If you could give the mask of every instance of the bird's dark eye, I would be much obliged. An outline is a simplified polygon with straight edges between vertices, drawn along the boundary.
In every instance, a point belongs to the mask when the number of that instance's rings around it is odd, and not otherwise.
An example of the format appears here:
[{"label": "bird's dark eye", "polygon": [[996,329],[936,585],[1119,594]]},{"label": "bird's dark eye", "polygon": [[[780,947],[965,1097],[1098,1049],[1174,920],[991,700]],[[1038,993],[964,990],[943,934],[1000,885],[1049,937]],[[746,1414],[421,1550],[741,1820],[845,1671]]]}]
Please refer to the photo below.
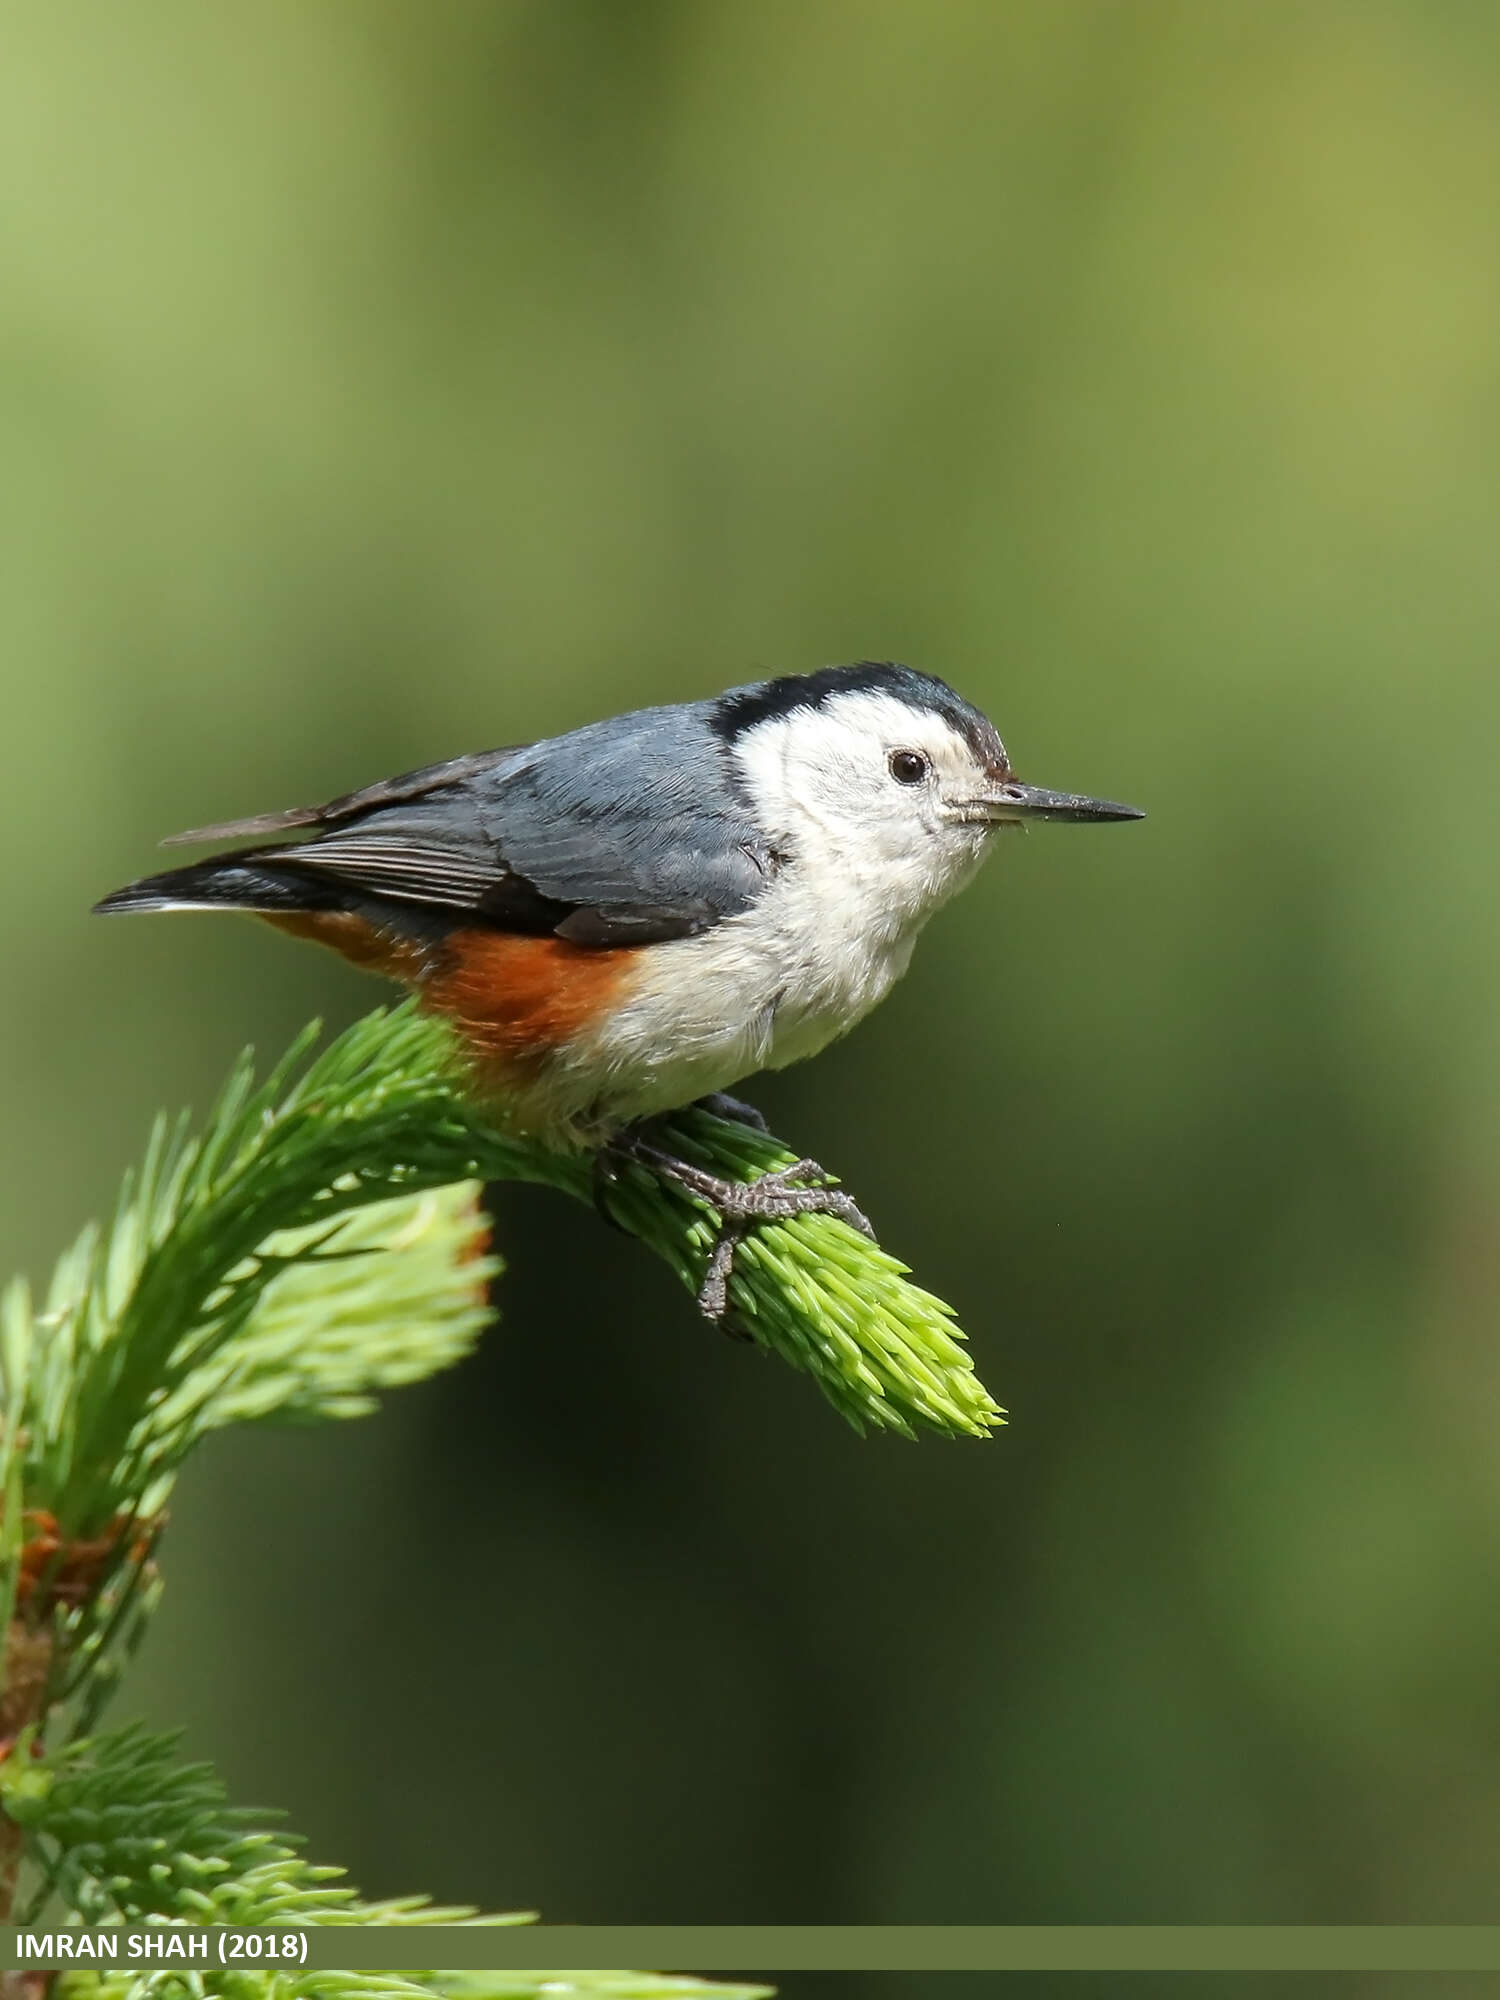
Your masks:
[{"label": "bird's dark eye", "polygon": [[891,752],[888,759],[888,767],[893,778],[905,785],[913,785],[921,782],[927,775],[930,767],[928,759],[921,753],[907,749],[898,749]]}]

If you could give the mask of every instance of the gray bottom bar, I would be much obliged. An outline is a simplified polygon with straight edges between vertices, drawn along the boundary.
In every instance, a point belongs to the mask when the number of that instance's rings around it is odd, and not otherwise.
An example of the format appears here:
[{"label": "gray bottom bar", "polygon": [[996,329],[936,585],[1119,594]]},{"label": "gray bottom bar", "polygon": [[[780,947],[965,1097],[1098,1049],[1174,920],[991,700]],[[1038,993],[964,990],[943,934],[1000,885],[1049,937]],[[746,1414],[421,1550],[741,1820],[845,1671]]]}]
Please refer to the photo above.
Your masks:
[{"label": "gray bottom bar", "polygon": [[[1500,1926],[1197,1927],[811,1926],[620,1927],[517,1925],[505,1927],[333,1927],[243,1934],[261,1947],[275,1936],[282,1956],[313,1969],[383,1969],[522,1970],[538,1967],[594,1971],[624,1968],[709,1975],[726,1971],[771,1981],[783,1973],[811,1971],[1149,1971],[1382,1972],[1500,1971]],[[131,1938],[152,1939],[151,1964],[172,1932],[157,1929],[67,1932],[72,1951],[65,1955],[37,1946],[56,1943],[58,1933],[0,1931],[0,1948],[6,1968],[91,1963],[78,1941],[112,1938],[123,1966]],[[222,1941],[238,1934],[216,1931],[206,1934],[215,1959]],[[203,1940],[202,1931],[175,1935]]]}]

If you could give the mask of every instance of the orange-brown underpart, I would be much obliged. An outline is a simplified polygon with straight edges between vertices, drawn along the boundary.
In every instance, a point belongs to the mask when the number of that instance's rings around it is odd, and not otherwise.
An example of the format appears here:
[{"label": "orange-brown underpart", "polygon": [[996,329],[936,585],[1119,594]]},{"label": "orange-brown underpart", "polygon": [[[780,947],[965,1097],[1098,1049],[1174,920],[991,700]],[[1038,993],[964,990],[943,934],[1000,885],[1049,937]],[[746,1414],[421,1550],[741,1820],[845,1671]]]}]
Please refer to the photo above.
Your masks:
[{"label": "orange-brown underpart", "polygon": [[358,966],[416,987],[423,1007],[453,1022],[484,1069],[497,1076],[535,1074],[557,1048],[570,1043],[623,999],[640,961],[636,948],[594,949],[551,936],[537,937],[478,928],[455,930],[430,949],[380,930],[353,914],[328,912],[267,916],[267,920],[286,932],[327,945]]},{"label": "orange-brown underpart", "polygon": [[262,913],[265,921],[291,935],[328,946],[362,969],[413,984],[421,978],[425,964],[420,946],[394,933],[379,929],[354,914],[339,912],[309,912],[286,914]]},{"label": "orange-brown underpart", "polygon": [[554,937],[535,937],[475,929],[454,932],[445,940],[439,960],[425,983],[423,1004],[455,1022],[479,1059],[504,1071],[536,1069],[556,1049],[575,1040],[622,999],[640,963],[632,948],[593,949]]}]

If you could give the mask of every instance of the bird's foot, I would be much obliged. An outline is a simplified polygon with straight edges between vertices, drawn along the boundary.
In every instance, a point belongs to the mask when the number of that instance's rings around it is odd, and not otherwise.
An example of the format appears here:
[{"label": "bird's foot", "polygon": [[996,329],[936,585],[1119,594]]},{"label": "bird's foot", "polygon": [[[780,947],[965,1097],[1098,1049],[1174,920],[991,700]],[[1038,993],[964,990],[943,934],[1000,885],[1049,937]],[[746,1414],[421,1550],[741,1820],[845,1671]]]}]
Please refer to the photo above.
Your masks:
[{"label": "bird's foot", "polygon": [[635,1132],[616,1137],[608,1150],[637,1163],[716,1209],[722,1221],[696,1300],[701,1312],[727,1332],[728,1286],[740,1242],[753,1223],[784,1220],[810,1213],[831,1214],[874,1241],[874,1228],[849,1194],[831,1184],[829,1175],[815,1160],[803,1159],[746,1183],[720,1176],[663,1150]]},{"label": "bird's foot", "polygon": [[738,1123],[763,1134],[769,1131],[767,1121],[757,1108],[727,1093],[715,1092],[696,1100],[695,1107],[726,1121]]}]

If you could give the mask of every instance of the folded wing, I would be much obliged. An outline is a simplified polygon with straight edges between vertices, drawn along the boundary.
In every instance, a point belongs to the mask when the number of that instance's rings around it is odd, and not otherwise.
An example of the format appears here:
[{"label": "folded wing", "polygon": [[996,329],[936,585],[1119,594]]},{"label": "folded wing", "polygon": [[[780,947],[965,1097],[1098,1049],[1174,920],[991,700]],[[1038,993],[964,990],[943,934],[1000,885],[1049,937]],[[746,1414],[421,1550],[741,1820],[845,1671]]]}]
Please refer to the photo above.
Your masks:
[{"label": "folded wing", "polygon": [[[737,793],[725,750],[706,722],[704,703],[637,713],[542,742],[461,758],[390,779],[321,806],[222,823],[173,840],[259,837],[308,828],[308,840],[242,849],[223,857],[226,887],[257,879],[293,888],[301,881],[317,905],[409,907],[503,930],[558,935],[592,948],[649,943],[699,932],[750,906],[777,864]],[[106,901],[114,909],[170,907],[174,880],[191,873],[198,896],[217,865],[211,861],[135,884]],[[230,907],[258,907],[225,894]]]}]

